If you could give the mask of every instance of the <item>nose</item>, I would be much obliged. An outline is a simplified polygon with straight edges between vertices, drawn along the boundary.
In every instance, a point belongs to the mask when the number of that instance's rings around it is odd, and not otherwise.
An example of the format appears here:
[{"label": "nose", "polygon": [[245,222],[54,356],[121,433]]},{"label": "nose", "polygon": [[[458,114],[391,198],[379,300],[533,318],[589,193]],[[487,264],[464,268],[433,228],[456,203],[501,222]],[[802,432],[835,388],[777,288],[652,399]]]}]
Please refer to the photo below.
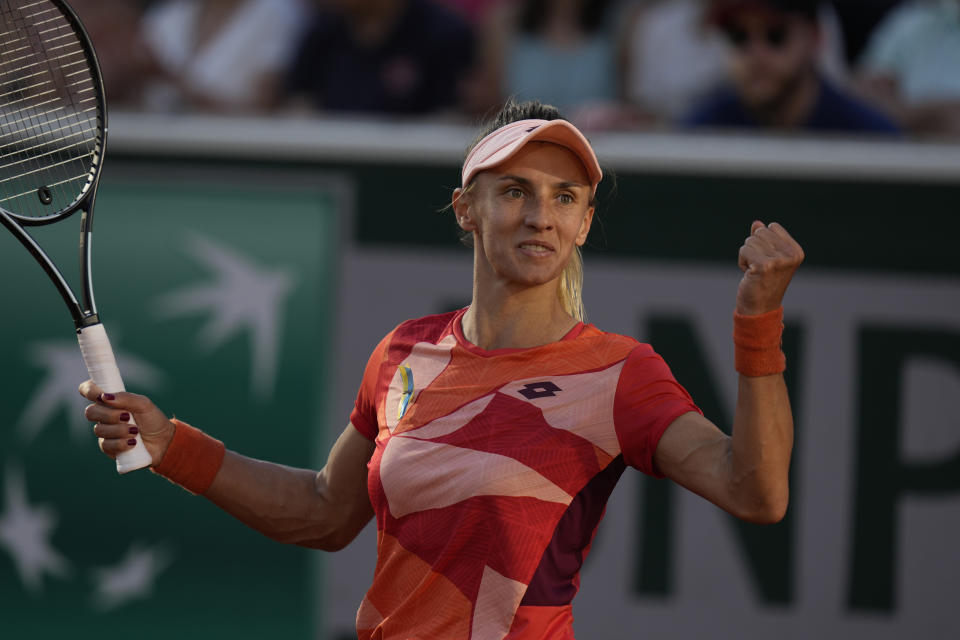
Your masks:
[{"label": "nose", "polygon": [[525,212],[525,224],[529,227],[538,231],[545,231],[553,228],[553,218],[548,199],[540,197],[541,198],[531,198]]}]

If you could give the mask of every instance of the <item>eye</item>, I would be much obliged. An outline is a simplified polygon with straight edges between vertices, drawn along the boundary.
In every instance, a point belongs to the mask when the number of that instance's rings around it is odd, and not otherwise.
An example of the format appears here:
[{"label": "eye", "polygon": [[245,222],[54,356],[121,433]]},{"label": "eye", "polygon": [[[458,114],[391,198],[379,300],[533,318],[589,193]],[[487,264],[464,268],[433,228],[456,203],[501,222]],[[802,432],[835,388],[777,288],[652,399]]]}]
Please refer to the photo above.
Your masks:
[{"label": "eye", "polygon": [[560,193],[557,198],[560,204],[565,205],[570,205],[575,202],[575,198],[571,194],[567,193]]},{"label": "eye", "polygon": [[518,199],[522,198],[524,194],[522,190],[518,187],[509,187],[505,192],[508,198],[514,199]]}]

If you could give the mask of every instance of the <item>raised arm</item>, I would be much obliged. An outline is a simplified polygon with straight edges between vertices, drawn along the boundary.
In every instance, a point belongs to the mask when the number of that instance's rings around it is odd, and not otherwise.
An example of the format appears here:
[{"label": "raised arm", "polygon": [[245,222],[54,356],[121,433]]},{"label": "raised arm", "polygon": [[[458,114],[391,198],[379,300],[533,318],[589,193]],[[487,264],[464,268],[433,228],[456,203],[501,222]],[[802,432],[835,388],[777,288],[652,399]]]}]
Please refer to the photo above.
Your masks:
[{"label": "raised arm", "polygon": [[[732,436],[727,436],[706,418],[694,413],[685,414],[674,421],[659,440],[654,460],[660,471],[676,482],[702,496],[739,518],[758,523],[774,523],[784,518],[789,498],[788,474],[793,442],[793,419],[781,366],[777,366],[779,351],[779,332],[773,335],[775,348],[759,348],[757,344],[738,345],[739,384]],[[803,250],[777,222],[770,225],[754,222],[749,236],[740,251],[739,264],[744,273],[737,294],[735,334],[746,328],[755,335],[746,338],[769,342],[771,324],[779,328],[782,299],[793,274],[804,258]]]},{"label": "raised arm", "polygon": [[[373,453],[374,445],[349,424],[332,448],[325,466],[319,472],[260,461],[226,450],[212,481],[202,493],[206,498],[249,526],[275,540],[331,551],[343,548],[360,532],[373,515],[367,492],[367,462]],[[97,423],[94,428],[104,454],[113,457],[130,447],[131,434],[127,419],[132,413],[144,443],[153,458],[153,469],[160,467],[178,428],[189,429],[170,420],[145,396],[127,393],[105,395],[90,381],[81,384],[80,393],[93,402],[85,411],[86,418]]]}]

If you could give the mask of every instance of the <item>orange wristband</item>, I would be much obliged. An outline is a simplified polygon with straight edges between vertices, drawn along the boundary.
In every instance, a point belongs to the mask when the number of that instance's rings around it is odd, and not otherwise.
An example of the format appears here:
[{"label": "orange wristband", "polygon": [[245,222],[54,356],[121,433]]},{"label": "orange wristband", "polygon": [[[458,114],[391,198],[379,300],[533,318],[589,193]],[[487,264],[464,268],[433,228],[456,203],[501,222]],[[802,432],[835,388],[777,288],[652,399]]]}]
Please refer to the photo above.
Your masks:
[{"label": "orange wristband", "polygon": [[179,420],[173,418],[176,430],[160,465],[153,467],[153,471],[179,485],[196,495],[201,495],[208,490],[221,466],[225,455],[225,447],[222,442]]},{"label": "orange wristband", "polygon": [[742,315],[735,312],[733,336],[735,348],[735,369],[740,373],[747,376],[764,376],[782,373],[786,367],[786,360],[781,348],[783,325],[783,308],[781,307],[773,311],[758,315]]}]

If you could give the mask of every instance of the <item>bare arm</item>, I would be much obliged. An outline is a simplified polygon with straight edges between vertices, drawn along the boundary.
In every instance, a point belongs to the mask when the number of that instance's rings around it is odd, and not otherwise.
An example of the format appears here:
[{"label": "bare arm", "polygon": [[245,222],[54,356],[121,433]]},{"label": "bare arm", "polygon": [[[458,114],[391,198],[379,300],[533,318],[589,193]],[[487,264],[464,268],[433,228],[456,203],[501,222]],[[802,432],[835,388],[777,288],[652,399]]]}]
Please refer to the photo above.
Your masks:
[{"label": "bare arm", "polygon": [[793,438],[793,421],[782,375],[753,377],[741,376],[732,437],[728,436],[707,419],[696,413],[687,413],[675,420],[663,435],[655,453],[656,463],[661,472],[681,485],[707,499],[738,518],[757,523],[773,523],[783,519],[789,499],[788,474]]},{"label": "bare arm", "polygon": [[[227,450],[222,465],[205,495],[209,500],[249,526],[275,540],[332,551],[345,547],[370,520],[373,514],[367,492],[367,462],[376,446],[349,424],[332,448],[325,466],[318,472],[252,459]],[[97,423],[94,428],[103,452],[112,458],[129,448],[131,435],[125,414],[132,413],[142,438],[156,466],[160,464],[173,437],[175,426],[147,397],[128,393],[119,393],[110,398],[103,397],[99,388],[90,381],[81,384],[80,393],[94,402],[86,408],[86,418]]]},{"label": "bare arm", "polygon": [[228,451],[221,468],[204,497],[249,526],[277,541],[333,551],[343,548],[352,541],[374,515],[367,492],[367,464],[375,445],[363,436],[349,423],[332,448],[325,466],[318,472],[290,467],[253,459]]},{"label": "bare arm", "polygon": [[[788,475],[793,443],[793,419],[783,375],[753,376],[740,375],[732,436],[725,435],[710,421],[696,413],[687,413],[675,420],[662,436],[655,453],[655,461],[661,472],[683,486],[704,497],[739,518],[758,523],[774,523],[784,518],[789,498]],[[744,315],[760,314],[778,309],[792,275],[803,259],[802,249],[780,225],[754,222],[750,235],[740,252],[740,265],[744,272],[737,298],[737,311]]]}]

